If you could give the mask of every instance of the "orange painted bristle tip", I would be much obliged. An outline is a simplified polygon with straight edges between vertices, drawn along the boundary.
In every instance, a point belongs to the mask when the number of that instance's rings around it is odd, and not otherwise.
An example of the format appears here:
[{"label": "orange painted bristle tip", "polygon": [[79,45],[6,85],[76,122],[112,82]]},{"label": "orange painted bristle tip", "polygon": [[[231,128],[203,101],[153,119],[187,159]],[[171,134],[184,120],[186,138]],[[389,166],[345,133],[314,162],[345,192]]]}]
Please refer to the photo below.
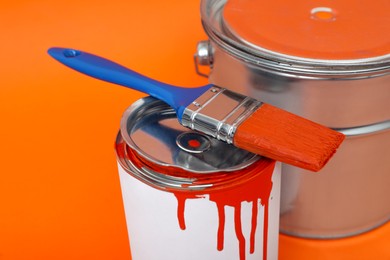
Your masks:
[{"label": "orange painted bristle tip", "polygon": [[283,110],[264,103],[247,119],[238,127],[234,136],[234,145],[243,149],[289,164],[312,171],[319,171],[329,161],[345,138],[343,134]]}]

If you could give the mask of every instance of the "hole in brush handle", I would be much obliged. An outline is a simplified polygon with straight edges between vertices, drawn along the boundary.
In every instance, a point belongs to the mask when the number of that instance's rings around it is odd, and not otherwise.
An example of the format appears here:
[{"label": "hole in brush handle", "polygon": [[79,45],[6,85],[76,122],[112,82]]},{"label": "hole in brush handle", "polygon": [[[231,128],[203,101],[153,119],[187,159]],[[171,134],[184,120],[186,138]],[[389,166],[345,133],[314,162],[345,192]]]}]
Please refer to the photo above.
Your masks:
[{"label": "hole in brush handle", "polygon": [[66,49],[63,51],[63,55],[67,58],[73,58],[78,56],[82,53],[80,51],[72,49]]}]

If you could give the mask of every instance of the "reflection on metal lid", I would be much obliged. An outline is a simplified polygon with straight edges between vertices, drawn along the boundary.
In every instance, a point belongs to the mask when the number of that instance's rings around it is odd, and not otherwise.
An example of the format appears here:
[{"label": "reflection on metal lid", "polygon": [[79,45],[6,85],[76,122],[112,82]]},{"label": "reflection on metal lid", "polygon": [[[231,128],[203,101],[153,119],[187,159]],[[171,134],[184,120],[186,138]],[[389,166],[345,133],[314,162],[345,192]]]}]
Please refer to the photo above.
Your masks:
[{"label": "reflection on metal lid", "polygon": [[389,26],[390,22],[388,12],[390,8],[390,2],[386,0],[365,1],[332,1],[324,5],[314,0],[293,1],[286,0],[266,1],[262,0],[252,1],[238,1],[232,0],[227,2],[223,10],[222,19],[227,29],[234,37],[252,47],[258,48],[293,56],[312,59],[337,60],[364,59],[383,56],[390,54],[390,39]]},{"label": "reflection on metal lid", "polygon": [[123,138],[130,147],[146,160],[159,165],[170,167],[176,167],[199,173],[205,173],[219,171],[232,171],[244,168],[260,158],[253,154],[217,140],[192,131],[180,125],[173,109],[163,102],[150,97],[140,100],[132,105],[124,114],[121,124],[121,133]]}]

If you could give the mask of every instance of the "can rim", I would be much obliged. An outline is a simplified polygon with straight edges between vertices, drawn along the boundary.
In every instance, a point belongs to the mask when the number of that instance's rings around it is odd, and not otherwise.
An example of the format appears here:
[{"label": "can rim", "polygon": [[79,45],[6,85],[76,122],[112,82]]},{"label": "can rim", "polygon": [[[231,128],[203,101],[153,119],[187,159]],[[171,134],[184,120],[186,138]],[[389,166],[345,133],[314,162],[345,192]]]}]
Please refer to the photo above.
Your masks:
[{"label": "can rim", "polygon": [[152,165],[144,165],[137,160],[140,158],[133,154],[133,157],[129,157],[133,150],[127,145],[119,131],[117,136],[115,148],[118,163],[126,173],[143,182],[158,189],[166,191],[172,191],[195,192],[199,195],[205,193],[228,189],[247,182],[250,181],[270,167],[274,167],[275,161],[267,158],[263,158],[254,162],[244,169],[229,172],[221,171],[210,175],[206,174],[195,174],[188,176],[180,176],[169,174],[168,169],[160,166],[156,168],[150,167]]},{"label": "can rim", "polygon": [[336,60],[314,59],[300,57],[283,54],[259,47],[244,41],[241,39],[239,40],[226,29],[221,14],[223,8],[227,0],[201,0],[201,12],[202,24],[206,33],[210,38],[214,42],[225,51],[240,59],[258,66],[262,66],[269,69],[273,69],[284,72],[291,72],[293,71],[304,74],[316,74],[346,76],[346,74],[354,74],[354,76],[365,77],[379,74],[390,73],[390,54],[369,58],[341,60]]}]

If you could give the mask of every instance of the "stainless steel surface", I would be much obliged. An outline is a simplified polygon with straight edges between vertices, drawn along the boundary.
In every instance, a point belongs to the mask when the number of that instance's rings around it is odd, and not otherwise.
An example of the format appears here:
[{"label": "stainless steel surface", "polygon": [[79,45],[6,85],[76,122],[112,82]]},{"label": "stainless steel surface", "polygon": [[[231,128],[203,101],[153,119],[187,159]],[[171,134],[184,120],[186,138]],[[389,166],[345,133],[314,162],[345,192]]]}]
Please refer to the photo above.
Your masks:
[{"label": "stainless steel surface", "polygon": [[331,60],[309,59],[295,56],[291,56],[275,52],[265,49],[260,46],[255,46],[250,44],[238,36],[232,34],[229,27],[225,23],[222,12],[227,0],[201,0],[201,15],[204,28],[213,43],[217,43],[221,48],[240,59],[264,68],[305,74],[309,75],[314,73],[317,77],[320,74],[344,77],[344,73],[354,72],[355,76],[359,78],[359,74],[365,75],[368,73],[381,71],[390,69],[390,53],[386,55],[364,59],[342,60]]},{"label": "stainless steel surface", "polygon": [[197,50],[196,55],[198,62],[201,65],[208,65],[212,64],[212,57],[211,53],[212,51],[210,42],[207,39],[206,41],[202,41],[198,42],[197,46]]},{"label": "stainless steel surface", "polygon": [[335,238],[356,235],[368,231],[381,225],[390,220],[390,148],[390,130],[374,134],[358,136],[347,138],[335,156],[324,169],[317,174],[310,173],[288,165],[282,165],[282,180],[281,231],[291,235],[313,238]]},{"label": "stainless steel surface", "polygon": [[202,0],[201,11],[203,26],[211,42],[213,64],[209,77],[211,83],[257,99],[335,129],[346,134],[347,139],[327,166],[317,174],[312,174],[300,169],[285,165],[282,171],[281,230],[286,233],[304,237],[321,238],[333,238],[353,235],[372,229],[390,219],[390,101],[390,54],[379,57],[351,60],[319,60],[290,56],[268,51],[258,46],[253,46],[231,33],[224,22],[221,13],[226,1],[216,0]]},{"label": "stainless steel surface", "polygon": [[356,127],[348,128],[342,128],[334,129],[342,133],[348,137],[350,137],[368,135],[376,134],[381,132],[388,131],[390,128],[390,120],[382,122],[381,122],[374,124]]},{"label": "stainless steel surface", "polygon": [[194,55],[194,61],[195,69],[197,74],[204,77],[209,77],[208,73],[202,72],[199,67],[200,66],[208,66],[212,67],[213,61],[212,51],[212,47],[210,41],[206,40],[207,41],[202,41],[198,42],[197,46],[197,50],[195,54]]},{"label": "stainless steel surface", "polygon": [[[126,110],[122,118],[120,132],[117,137],[117,153],[123,153],[130,157],[138,157],[147,162],[142,168],[137,165],[131,160],[118,156],[119,163],[135,177],[150,185],[161,188],[173,188],[181,190],[199,190],[211,187],[208,181],[200,185],[197,181],[203,178],[209,178],[210,174],[220,174],[226,177],[214,182],[212,186],[222,185],[227,181],[232,181],[227,177],[226,172],[234,172],[231,176],[240,179],[248,176],[236,176],[239,171],[251,165],[261,158],[253,154],[212,138],[208,138],[201,134],[194,132],[180,125],[176,117],[175,111],[165,103],[152,97],[147,97],[136,102]],[[186,141],[193,141],[195,148],[202,143],[206,145],[206,149],[190,150],[178,144],[184,136],[191,137]],[[177,174],[172,175],[155,171],[149,164],[170,169],[177,169]],[[180,176],[182,171],[187,173]]]},{"label": "stainless steel surface", "polygon": [[185,109],[182,119],[182,125],[204,133],[232,145],[236,128],[262,104],[260,101],[247,97],[219,87],[214,86],[210,90],[206,92]]},{"label": "stainless steel surface", "polygon": [[322,78],[322,76],[307,78],[297,75],[268,71],[237,59],[214,45],[214,65],[209,77],[210,83],[227,88],[234,91],[260,100],[271,104],[332,128],[347,128],[358,127],[388,121],[390,117],[390,74],[373,76],[364,78],[339,79],[335,78]]}]

